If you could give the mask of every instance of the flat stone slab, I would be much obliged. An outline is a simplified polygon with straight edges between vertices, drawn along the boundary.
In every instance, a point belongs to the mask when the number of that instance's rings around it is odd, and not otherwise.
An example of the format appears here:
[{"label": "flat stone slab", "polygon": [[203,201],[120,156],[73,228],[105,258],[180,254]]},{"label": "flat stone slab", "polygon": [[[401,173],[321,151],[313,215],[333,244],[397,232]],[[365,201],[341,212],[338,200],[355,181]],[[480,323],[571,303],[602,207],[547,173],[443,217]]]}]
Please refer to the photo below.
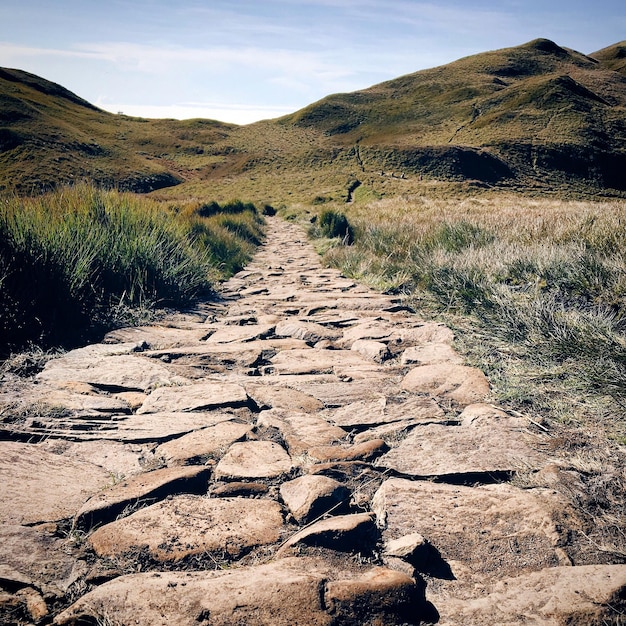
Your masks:
[{"label": "flat stone slab", "polygon": [[441,615],[441,623],[480,626],[486,624],[505,624],[513,626],[525,626],[529,624],[539,624],[547,626],[560,626],[564,624],[620,624],[620,619],[626,612],[626,565],[588,565],[546,568],[541,571],[501,580],[479,597],[473,598],[455,598],[446,593],[441,595],[436,593],[431,597]]},{"label": "flat stone slab", "polygon": [[214,344],[236,342],[241,342],[252,341],[257,339],[261,339],[271,334],[274,330],[274,325],[270,324],[249,324],[251,325],[235,326],[229,325],[218,329],[207,339],[207,343]]},{"label": "flat stone slab", "polygon": [[163,458],[168,465],[184,465],[192,463],[205,463],[210,457],[219,459],[231,444],[244,438],[252,429],[252,425],[233,421],[224,421],[215,425],[200,429],[178,438],[169,441],[157,447],[154,452],[155,456]]},{"label": "flat stone slab", "polygon": [[142,356],[138,353],[131,353],[133,346],[128,344],[98,344],[71,351],[60,357],[49,361],[37,376],[37,380],[58,385],[79,382],[90,384],[100,388],[119,390],[135,390],[144,391],[163,385],[180,384],[186,380],[168,370],[163,364]]},{"label": "flat stone slab", "polygon": [[148,357],[168,362],[173,362],[179,365],[187,365],[199,367],[216,366],[230,366],[251,367],[260,357],[263,350],[259,347],[253,347],[249,344],[238,342],[235,343],[215,344],[201,343],[197,345],[150,351],[143,354]]},{"label": "flat stone slab", "polygon": [[442,478],[463,475],[470,475],[511,473],[517,470],[532,468],[537,469],[546,464],[547,458],[538,451],[537,447],[541,442],[541,438],[525,430],[526,422],[518,418],[515,423],[508,422],[475,423],[464,426],[449,426],[438,424],[418,426],[398,445],[377,461],[378,466],[393,470],[401,474],[419,477],[437,477]]},{"label": "flat stone slab", "polygon": [[110,522],[123,513],[126,509],[146,506],[170,495],[182,493],[202,494],[207,492],[210,469],[200,466],[187,467],[165,468],[136,475],[122,481],[90,498],[78,512],[75,518],[75,524],[79,529],[88,530],[96,526]]},{"label": "flat stone slab", "polygon": [[0,583],[3,587],[15,588],[30,586],[57,597],[62,595],[85,571],[87,565],[82,561],[78,561],[69,554],[66,542],[55,535],[57,529],[55,524],[28,527],[19,525],[3,524],[0,528]]},{"label": "flat stone slab", "polygon": [[349,489],[334,479],[325,476],[311,475],[305,475],[290,481],[284,482],[280,488],[280,494],[283,501],[296,521],[301,524],[305,524],[331,510],[336,513],[343,505],[347,505],[347,501],[350,495]]},{"label": "flat stone slab", "polygon": [[278,409],[273,409],[259,414],[257,420],[258,426],[272,427],[277,428],[281,433],[292,455],[305,453],[309,448],[321,445],[335,443],[346,439],[346,434],[344,430],[313,414],[299,413]]},{"label": "flat stone slab", "polygon": [[379,399],[384,390],[392,394],[394,390],[394,386],[387,377],[371,377],[366,380],[360,379],[349,382],[342,382],[338,380],[311,380],[299,382],[295,380],[288,382],[291,386],[320,400],[327,408],[331,408],[344,406],[367,399]]},{"label": "flat stone slab", "polygon": [[355,324],[344,330],[340,343],[340,345],[350,348],[356,341],[363,340],[388,341],[396,329],[396,326],[379,318],[372,318]]},{"label": "flat stone slab", "polygon": [[99,433],[97,437],[129,442],[164,442],[181,435],[225,421],[232,420],[233,415],[217,411],[211,412],[164,412],[140,414],[133,415],[117,420],[113,431],[106,433]]},{"label": "flat stone slab", "polygon": [[112,476],[107,470],[92,463],[81,461],[52,453],[34,444],[26,444],[2,441],[0,447],[0,520],[1,524],[33,524],[70,519],[88,498],[112,483]]},{"label": "flat stone slab", "polygon": [[559,565],[559,545],[563,544],[567,526],[564,522],[571,512],[555,492],[543,489],[523,490],[504,483],[474,487],[469,487],[393,478],[384,482],[375,494],[371,504],[386,543],[417,531],[440,552],[443,562],[439,564],[438,576],[463,578],[477,580],[493,577],[497,578]]},{"label": "flat stone slab", "polygon": [[215,469],[215,477],[233,480],[249,478],[265,479],[276,478],[289,473],[294,467],[292,460],[285,450],[279,444],[269,441],[250,441],[233,444],[219,462]]},{"label": "flat stone slab", "polygon": [[457,364],[462,364],[464,359],[447,343],[429,343],[424,345],[409,347],[402,353],[401,362],[404,365],[414,364],[421,365],[429,365],[442,363]]},{"label": "flat stone slab", "polygon": [[204,339],[209,333],[207,328],[184,329],[165,326],[156,325],[152,326],[145,326],[117,329],[106,334],[104,338],[104,343],[108,344],[125,343],[135,343],[141,345],[145,344],[146,347],[152,350],[162,350],[191,345]]},{"label": "flat stone slab", "polygon": [[145,471],[144,465],[152,460],[151,446],[139,444],[126,444],[121,442],[106,440],[81,441],[77,442],[55,439],[49,439],[38,444],[42,449],[57,454],[61,454],[69,458],[91,463],[102,467],[112,475],[115,480]]},{"label": "flat stone slab", "polygon": [[131,413],[130,404],[121,398],[105,395],[99,395],[95,393],[78,393],[69,389],[49,388],[45,385],[40,385],[41,389],[37,389],[38,394],[42,394],[36,400],[37,405],[33,408],[45,416],[46,409],[53,411],[60,408],[72,414],[73,417],[94,417],[109,414]]},{"label": "flat stone slab", "polygon": [[330,626],[334,624],[382,624],[396,626],[406,623],[406,614],[419,621],[426,611],[423,589],[412,578],[382,567],[353,571],[335,567],[319,559],[301,557],[282,559],[265,564],[224,571],[140,573],[120,577],[102,585],[84,596],[55,619],[57,626],[74,625],[106,618],[115,623],[128,624],[134,623],[175,626],[191,626],[195,625],[228,626],[239,624],[274,626]]},{"label": "flat stone slab", "polygon": [[276,501],[264,499],[232,498],[211,498],[192,496],[177,496],[138,511],[129,516],[101,527],[89,537],[89,543],[98,556],[117,557],[139,551],[146,551],[152,560],[163,562],[178,561],[183,558],[206,553],[223,553],[235,558],[245,550],[255,546],[275,543],[279,539],[283,524],[281,508]]},{"label": "flat stone slab", "polygon": [[324,408],[324,404],[319,400],[310,395],[291,388],[278,385],[262,384],[251,384],[245,386],[246,391],[259,407],[273,409],[288,409],[299,412],[314,413]]},{"label": "flat stone slab", "polygon": [[377,399],[352,403],[325,413],[324,416],[333,423],[344,428],[362,428],[402,421],[410,420],[416,423],[426,423],[439,420],[444,418],[444,412],[433,399],[426,397],[414,397],[404,398],[400,401],[391,401],[381,394]]},{"label": "flat stone slab", "polygon": [[459,365],[451,365],[444,363],[419,366],[413,369],[406,375],[401,384],[402,389],[412,392],[428,394],[437,397],[449,399],[463,406],[483,401],[490,391],[489,383],[483,372],[475,368]]},{"label": "flat stone slab", "polygon": [[454,339],[454,333],[444,324],[432,322],[426,322],[421,324],[409,327],[401,328],[395,327],[393,334],[393,339],[399,339],[401,343],[407,346],[428,344],[433,343],[446,343],[450,344]]},{"label": "flat stone slab", "polygon": [[383,439],[373,439],[358,444],[341,446],[337,445],[333,446],[316,446],[308,449],[308,456],[320,462],[350,461],[359,460],[366,461],[371,460],[387,451],[388,447]]},{"label": "flat stone slab", "polygon": [[308,374],[335,373],[339,375],[346,374],[353,376],[359,373],[375,371],[378,367],[359,354],[348,350],[317,350],[312,348],[301,350],[288,350],[280,352],[270,360],[276,374]]},{"label": "flat stone slab", "polygon": [[323,340],[334,340],[341,336],[342,332],[313,322],[297,320],[285,320],[276,325],[275,334],[282,337],[290,337],[303,340],[307,343],[313,344]]},{"label": "flat stone slab", "polygon": [[211,381],[190,385],[167,387],[160,387],[152,392],[137,412],[139,414],[165,412],[173,412],[202,411],[230,407],[239,407],[246,406],[249,400],[244,388],[239,385],[222,381]]}]

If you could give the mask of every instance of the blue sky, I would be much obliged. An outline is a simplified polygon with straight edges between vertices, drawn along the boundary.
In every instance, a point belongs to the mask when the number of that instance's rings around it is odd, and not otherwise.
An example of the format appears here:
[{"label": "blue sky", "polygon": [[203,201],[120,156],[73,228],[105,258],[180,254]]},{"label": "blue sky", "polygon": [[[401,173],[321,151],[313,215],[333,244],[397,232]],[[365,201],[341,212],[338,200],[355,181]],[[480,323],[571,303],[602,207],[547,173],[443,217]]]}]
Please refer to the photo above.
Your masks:
[{"label": "blue sky", "polygon": [[411,72],[447,63],[470,54],[521,44],[538,37],[546,37],[586,54],[626,39],[626,2],[622,0],[488,0],[465,2],[458,0],[421,1],[405,0],[2,0],[0,7],[0,66],[19,68],[57,82],[105,110],[149,117],[205,117],[242,124],[291,112],[332,93],[357,90]]}]

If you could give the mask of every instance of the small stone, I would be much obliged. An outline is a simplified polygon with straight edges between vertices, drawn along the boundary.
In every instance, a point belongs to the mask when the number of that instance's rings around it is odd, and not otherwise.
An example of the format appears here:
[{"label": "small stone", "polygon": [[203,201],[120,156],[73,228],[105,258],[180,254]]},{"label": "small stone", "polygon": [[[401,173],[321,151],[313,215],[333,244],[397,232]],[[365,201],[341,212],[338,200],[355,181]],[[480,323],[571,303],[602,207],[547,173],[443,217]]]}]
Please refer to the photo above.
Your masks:
[{"label": "small stone", "polygon": [[301,524],[305,524],[332,510],[336,513],[340,509],[342,504],[346,505],[351,492],[343,485],[334,479],[323,476],[306,475],[281,484],[280,495],[296,521]]},{"label": "small stone", "polygon": [[401,387],[407,391],[430,394],[434,396],[449,399],[463,406],[482,401],[488,394],[490,390],[489,383],[484,375],[479,369],[460,365],[441,364],[419,366],[410,371],[402,381]]},{"label": "small stone", "polygon": [[249,441],[233,444],[217,465],[215,471],[216,478],[231,479],[260,478],[275,478],[289,473],[293,467],[292,460],[285,450],[278,444],[270,441]]},{"label": "small stone", "polygon": [[377,341],[361,339],[354,342],[351,347],[351,350],[357,352],[366,358],[377,363],[381,363],[390,358],[391,354],[386,344]]},{"label": "small stone", "polygon": [[301,543],[311,546],[323,547],[346,552],[352,551],[369,552],[375,543],[378,536],[378,532],[372,514],[368,513],[335,516],[319,521],[305,528],[294,535],[286,542],[281,551]]}]

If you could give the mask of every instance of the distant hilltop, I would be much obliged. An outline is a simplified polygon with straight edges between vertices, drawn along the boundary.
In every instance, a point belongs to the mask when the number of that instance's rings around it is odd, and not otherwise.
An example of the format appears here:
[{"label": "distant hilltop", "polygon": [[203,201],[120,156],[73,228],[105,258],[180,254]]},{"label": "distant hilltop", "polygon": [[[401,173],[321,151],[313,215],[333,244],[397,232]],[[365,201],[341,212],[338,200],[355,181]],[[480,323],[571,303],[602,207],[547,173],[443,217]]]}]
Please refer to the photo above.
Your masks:
[{"label": "distant hilltop", "polygon": [[537,39],[526,44],[467,57],[446,65],[406,75],[356,92],[331,95],[289,115],[244,126],[209,120],[150,120],[106,113],[59,85],[20,70],[0,68],[0,188],[31,194],[81,179],[138,192],[162,191],[173,196],[212,189],[214,198],[244,197],[251,200],[306,200],[348,197],[355,181],[366,184],[382,196],[394,193],[394,186],[433,180],[519,190],[556,190],[622,196],[626,191],[626,41],[586,55],[544,39]]}]

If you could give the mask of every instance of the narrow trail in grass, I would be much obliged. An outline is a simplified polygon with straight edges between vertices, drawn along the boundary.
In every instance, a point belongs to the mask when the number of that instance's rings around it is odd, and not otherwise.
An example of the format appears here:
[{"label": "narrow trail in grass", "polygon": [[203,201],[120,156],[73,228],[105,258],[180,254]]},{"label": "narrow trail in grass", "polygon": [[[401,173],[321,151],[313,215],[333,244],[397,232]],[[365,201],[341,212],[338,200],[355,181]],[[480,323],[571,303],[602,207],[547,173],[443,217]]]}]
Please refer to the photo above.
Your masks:
[{"label": "narrow trail in grass", "polygon": [[571,501],[550,486],[578,475],[550,457],[550,436],[527,419],[489,405],[489,382],[479,370],[465,366],[452,346],[453,333],[443,325],[421,320],[397,298],[376,293],[324,267],[299,226],[270,217],[267,240],[248,267],[224,284],[222,301],[174,315],[157,325],[110,332],[101,344],[87,346],[54,359],[31,381],[5,381],[1,390],[0,485],[0,623],[206,624],[293,625],[513,624],[612,623],[623,614],[626,570],[585,539],[584,525]]}]

